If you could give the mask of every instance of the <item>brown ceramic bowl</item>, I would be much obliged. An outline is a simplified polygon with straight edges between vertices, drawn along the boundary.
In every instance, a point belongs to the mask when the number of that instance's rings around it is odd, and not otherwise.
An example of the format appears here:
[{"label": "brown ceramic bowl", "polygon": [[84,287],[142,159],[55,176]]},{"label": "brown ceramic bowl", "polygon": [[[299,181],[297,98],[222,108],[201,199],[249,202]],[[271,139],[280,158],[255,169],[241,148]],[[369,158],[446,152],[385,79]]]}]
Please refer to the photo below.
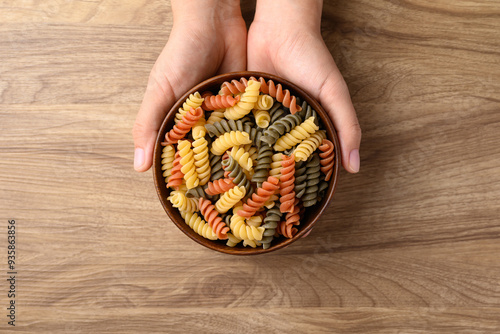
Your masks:
[{"label": "brown ceramic bowl", "polygon": [[[332,199],[338,180],[340,163],[339,141],[336,132],[330,119],[319,103],[306,92],[292,83],[279,77],[265,73],[244,71],[225,74],[213,77],[199,84],[184,94],[176,103],[168,113],[164,120],[158,133],[155,145],[153,164],[153,173],[155,185],[162,206],[175,225],[191,239],[208,248],[224,253],[236,255],[250,255],[268,253],[288,246],[310,231]],[[176,112],[182,105],[189,95],[197,91],[201,93],[205,91],[211,91],[217,93],[222,83],[234,79],[238,80],[242,77],[248,78],[252,76],[257,78],[262,77],[267,80],[271,79],[277,83],[281,83],[285,89],[289,89],[292,94],[307,102],[319,114],[322,127],[326,130],[327,136],[335,145],[335,161],[333,174],[324,198],[320,203],[307,209],[305,216],[298,227],[298,231],[294,237],[289,239],[283,237],[275,238],[268,249],[245,247],[238,245],[234,247],[225,246],[225,240],[212,241],[204,238],[196,233],[185,223],[177,209],[173,207],[167,198],[170,191],[166,186],[161,169],[161,156],[163,147],[160,143],[164,141],[165,135],[173,126]]]}]

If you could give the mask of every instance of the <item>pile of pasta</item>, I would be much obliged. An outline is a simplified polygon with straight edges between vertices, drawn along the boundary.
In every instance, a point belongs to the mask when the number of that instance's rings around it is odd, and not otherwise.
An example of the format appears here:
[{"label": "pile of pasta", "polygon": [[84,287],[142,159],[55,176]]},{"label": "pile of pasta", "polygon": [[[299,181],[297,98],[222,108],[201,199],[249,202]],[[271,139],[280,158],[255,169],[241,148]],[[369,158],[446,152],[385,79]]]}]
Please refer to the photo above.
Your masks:
[{"label": "pile of pasta", "polygon": [[323,198],[332,175],[334,164],[334,145],[326,136],[326,132],[321,127],[316,111],[274,81],[251,77],[222,83],[219,92],[197,92],[190,95],[176,114],[174,127],[165,134],[162,153],[162,169],[166,185],[170,190],[168,198],[173,207],[177,208],[185,222],[198,234],[210,240],[224,240],[227,246],[234,247],[240,243],[244,246],[269,248],[274,238],[281,237],[292,238],[296,233],[307,208],[315,205]]}]

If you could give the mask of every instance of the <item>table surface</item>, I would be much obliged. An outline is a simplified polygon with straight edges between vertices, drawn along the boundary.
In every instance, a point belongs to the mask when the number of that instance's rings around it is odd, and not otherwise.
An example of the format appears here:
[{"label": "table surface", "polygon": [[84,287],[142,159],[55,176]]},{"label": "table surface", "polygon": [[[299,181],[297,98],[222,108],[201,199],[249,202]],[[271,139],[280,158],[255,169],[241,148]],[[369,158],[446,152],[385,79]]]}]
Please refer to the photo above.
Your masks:
[{"label": "table surface", "polygon": [[[352,175],[342,172],[333,203],[310,235],[282,251],[255,257],[236,257],[213,252],[192,242],[169,221],[158,200],[151,173],[134,173],[131,131],[151,67],[168,38],[173,20],[168,1],[140,0],[123,1],[4,0],[0,7],[0,206],[2,259],[0,329],[7,329],[7,220],[16,221],[16,330],[20,332],[131,332],[245,332],[310,333],[331,331],[361,333],[500,332],[500,3],[496,0],[349,0],[325,1],[322,26],[324,39],[347,81],[363,131],[360,174]],[[243,3],[243,14],[249,22],[253,16],[253,2]]]}]

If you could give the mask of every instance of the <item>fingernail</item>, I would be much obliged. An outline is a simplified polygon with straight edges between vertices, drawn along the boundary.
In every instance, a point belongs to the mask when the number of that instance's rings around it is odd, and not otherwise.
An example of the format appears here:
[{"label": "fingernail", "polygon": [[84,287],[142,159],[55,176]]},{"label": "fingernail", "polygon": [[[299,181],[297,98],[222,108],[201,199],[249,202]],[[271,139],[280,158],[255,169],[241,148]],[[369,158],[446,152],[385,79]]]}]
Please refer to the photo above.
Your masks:
[{"label": "fingernail", "polygon": [[357,149],[355,149],[350,152],[349,162],[349,166],[352,172],[356,173],[359,171],[360,167],[360,161],[359,150]]},{"label": "fingernail", "polygon": [[141,148],[136,148],[134,154],[134,167],[136,170],[142,166],[144,164],[145,160],[145,153],[143,149]]}]

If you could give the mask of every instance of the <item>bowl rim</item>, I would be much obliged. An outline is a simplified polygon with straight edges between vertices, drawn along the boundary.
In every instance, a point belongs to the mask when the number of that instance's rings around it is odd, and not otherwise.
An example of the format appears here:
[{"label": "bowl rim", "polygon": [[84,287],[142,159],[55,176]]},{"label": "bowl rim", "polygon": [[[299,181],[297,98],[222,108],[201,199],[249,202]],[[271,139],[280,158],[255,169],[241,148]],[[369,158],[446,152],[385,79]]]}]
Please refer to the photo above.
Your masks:
[{"label": "bowl rim", "polygon": [[[341,161],[341,155],[338,135],[328,114],[315,98],[298,86],[287,80],[272,74],[256,71],[237,71],[218,75],[205,80],[188,90],[185,94],[181,96],[166,114],[158,131],[154,147],[153,166],[153,177],[157,194],[162,205],[169,218],[181,231],[198,244],[222,253],[234,255],[257,255],[271,252],[285,248],[308,233],[314,226],[331,202],[338,183]],[[213,241],[200,236],[189,227],[182,218],[178,210],[172,207],[164,193],[169,191],[165,184],[161,163],[162,147],[161,143],[165,136],[167,124],[173,122],[177,111],[189,96],[197,91],[202,93],[208,89],[207,84],[211,87],[220,86],[224,81],[238,80],[242,77],[253,77],[258,78],[262,77],[266,80],[272,80],[283,85],[284,89],[289,89],[292,94],[306,101],[319,115],[327,134],[327,138],[334,142],[334,168],[328,188],[320,206],[313,207],[315,215],[309,223],[298,231],[294,237],[283,239],[278,243],[266,249],[259,247],[255,248],[247,247],[231,247]]]}]

